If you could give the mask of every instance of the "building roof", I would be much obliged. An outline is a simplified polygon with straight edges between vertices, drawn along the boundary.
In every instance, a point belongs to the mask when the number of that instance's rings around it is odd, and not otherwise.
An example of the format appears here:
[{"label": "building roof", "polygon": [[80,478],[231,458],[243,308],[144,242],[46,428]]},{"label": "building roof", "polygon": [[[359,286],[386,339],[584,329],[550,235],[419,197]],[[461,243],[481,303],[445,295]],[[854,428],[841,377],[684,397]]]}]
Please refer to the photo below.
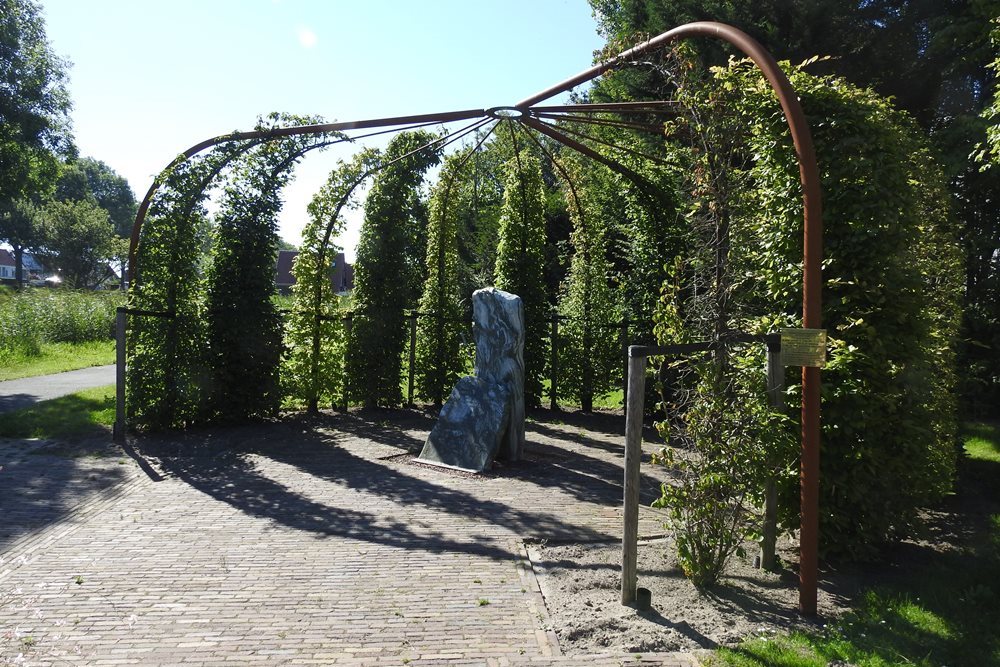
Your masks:
[{"label": "building roof", "polygon": [[6,249],[0,248],[0,265],[15,266],[15,259],[12,253]]}]

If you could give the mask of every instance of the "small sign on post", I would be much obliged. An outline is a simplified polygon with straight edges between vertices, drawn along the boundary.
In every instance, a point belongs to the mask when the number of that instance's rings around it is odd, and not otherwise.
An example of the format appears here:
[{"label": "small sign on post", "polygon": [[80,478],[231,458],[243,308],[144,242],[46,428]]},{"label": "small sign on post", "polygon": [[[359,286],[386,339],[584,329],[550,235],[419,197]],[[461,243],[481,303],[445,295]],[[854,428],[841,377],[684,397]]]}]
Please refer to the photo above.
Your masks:
[{"label": "small sign on post", "polygon": [[781,340],[780,357],[782,366],[816,367],[821,368],[825,367],[826,357],[827,333],[825,329],[785,328],[780,330]]}]

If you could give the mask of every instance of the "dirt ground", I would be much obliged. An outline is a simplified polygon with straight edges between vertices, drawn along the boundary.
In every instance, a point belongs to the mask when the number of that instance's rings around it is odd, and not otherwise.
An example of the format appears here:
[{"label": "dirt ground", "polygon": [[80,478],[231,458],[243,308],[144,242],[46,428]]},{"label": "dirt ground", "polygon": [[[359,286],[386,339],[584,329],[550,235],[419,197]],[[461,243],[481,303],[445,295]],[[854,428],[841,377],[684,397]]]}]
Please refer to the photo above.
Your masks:
[{"label": "dirt ground", "polygon": [[[670,538],[640,542],[638,560],[638,585],[651,590],[652,607],[645,613],[620,604],[620,572],[621,544],[534,545],[529,551],[560,644],[566,653],[612,651],[632,653],[686,651],[734,645],[747,636],[767,636],[794,628],[808,629],[846,611],[856,583],[850,574],[839,575],[835,586],[829,580],[819,593],[819,620],[808,620],[798,614],[798,575],[788,568],[775,573],[753,568],[752,552],[748,544],[749,560],[734,555],[721,582],[710,591],[700,592],[686,579],[676,563],[673,544]],[[794,559],[795,545],[785,539],[781,542],[783,561]]]}]

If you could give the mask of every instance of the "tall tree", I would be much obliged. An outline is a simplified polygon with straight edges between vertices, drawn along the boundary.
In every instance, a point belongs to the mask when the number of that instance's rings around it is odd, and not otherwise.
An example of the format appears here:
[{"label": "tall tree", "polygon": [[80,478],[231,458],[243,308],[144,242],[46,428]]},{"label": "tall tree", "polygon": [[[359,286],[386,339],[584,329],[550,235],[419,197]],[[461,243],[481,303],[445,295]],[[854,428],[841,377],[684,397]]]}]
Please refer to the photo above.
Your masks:
[{"label": "tall tree", "polygon": [[463,370],[464,364],[460,354],[460,338],[463,327],[459,288],[457,221],[466,211],[469,201],[465,188],[467,184],[459,179],[468,154],[462,151],[446,159],[440,179],[431,196],[427,238],[426,277],[419,307],[424,316],[418,321],[416,354],[417,358],[416,378],[419,395],[439,406]]},{"label": "tall tree", "polygon": [[41,203],[39,194],[49,188],[57,173],[57,154],[72,153],[69,125],[70,100],[66,87],[66,63],[52,52],[46,39],[44,23],[39,6],[31,0],[0,0],[0,239],[12,244],[18,264],[16,270],[19,286],[23,278],[22,251],[33,243],[30,225],[25,225],[24,207]]},{"label": "tall tree", "polygon": [[35,251],[50,267],[57,270],[67,286],[75,288],[90,288],[98,285],[108,278],[108,262],[112,257],[115,249],[113,244],[114,236],[106,211],[89,200],[76,201],[53,201],[45,206],[38,217],[40,229],[40,244]]},{"label": "tall tree", "polygon": [[366,407],[385,407],[399,404],[402,399],[400,388],[401,357],[405,343],[405,309],[415,306],[420,283],[412,284],[416,274],[410,254],[414,249],[415,229],[426,227],[427,211],[421,193],[425,172],[440,161],[440,150],[433,145],[434,135],[420,131],[400,133],[390,141],[383,155],[384,168],[378,171],[365,203],[365,212],[355,266],[354,321],[348,345],[348,379],[352,397],[359,398]]},{"label": "tall tree", "polygon": [[[308,135],[260,144],[234,164],[220,204],[214,263],[209,271],[206,316],[208,327],[208,353],[211,381],[209,393],[213,417],[225,421],[273,416],[281,405],[278,371],[282,350],[281,321],[272,297],[275,292],[274,259],[277,253],[277,218],[282,206],[281,190],[291,178],[294,167],[304,151],[322,144],[323,135]],[[277,114],[272,114],[258,122],[258,130],[319,122],[319,119]]]},{"label": "tall tree", "polygon": [[506,164],[503,208],[501,214],[495,275],[497,288],[520,296],[523,303],[526,329],[524,351],[525,373],[525,401],[528,406],[540,405],[545,365],[545,355],[548,337],[546,324],[549,314],[549,301],[546,293],[544,272],[545,258],[545,198],[541,166],[538,160],[526,151],[520,151]]}]

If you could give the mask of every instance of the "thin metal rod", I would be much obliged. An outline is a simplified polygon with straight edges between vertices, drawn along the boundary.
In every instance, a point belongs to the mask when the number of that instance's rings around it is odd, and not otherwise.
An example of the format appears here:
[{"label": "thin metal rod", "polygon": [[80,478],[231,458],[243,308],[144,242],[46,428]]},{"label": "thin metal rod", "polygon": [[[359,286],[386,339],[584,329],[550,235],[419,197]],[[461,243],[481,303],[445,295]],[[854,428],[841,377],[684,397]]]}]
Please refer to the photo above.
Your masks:
[{"label": "thin metal rod", "polygon": [[125,371],[126,357],[126,329],[127,311],[123,306],[116,309],[116,417],[113,428],[113,440],[118,443],[125,442],[126,422],[125,399],[126,394],[125,389],[126,375]]},{"label": "thin metal rod", "polygon": [[540,118],[566,120],[582,123],[640,131],[659,136],[664,136],[664,128],[660,125],[652,125],[621,120],[606,118],[583,116],[572,114],[546,113],[531,113],[532,117]]},{"label": "thin metal rod", "polygon": [[612,112],[623,112],[627,111],[638,112],[675,114],[678,103],[673,101],[662,101],[634,102],[612,103],[591,103],[564,105],[538,106],[532,106],[531,111],[535,113],[570,112],[589,113]]},{"label": "thin metal rod", "polygon": [[575,130],[565,125],[558,125],[559,130],[573,136],[586,140],[611,148],[615,150],[624,152],[663,166],[671,166],[669,162],[658,157],[646,154],[636,150],[594,137],[594,136]]}]

